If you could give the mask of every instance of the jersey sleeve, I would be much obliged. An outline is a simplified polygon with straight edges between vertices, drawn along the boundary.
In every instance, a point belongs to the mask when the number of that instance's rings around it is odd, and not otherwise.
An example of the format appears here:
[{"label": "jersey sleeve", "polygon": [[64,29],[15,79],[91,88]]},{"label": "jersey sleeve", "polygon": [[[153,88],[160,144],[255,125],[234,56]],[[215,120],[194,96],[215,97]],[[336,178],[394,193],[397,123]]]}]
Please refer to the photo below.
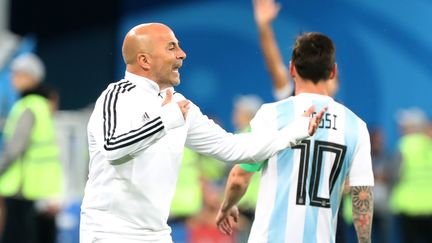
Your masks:
[{"label": "jersey sleeve", "polygon": [[353,159],[349,174],[349,182],[350,186],[374,186],[374,177],[372,169],[371,155],[370,140],[368,131],[365,122],[360,125],[359,137],[359,141],[356,149],[353,156]]},{"label": "jersey sleeve", "polygon": [[239,165],[241,169],[245,170],[243,171],[252,172],[257,172],[261,170],[264,165],[266,161],[261,161],[263,162],[255,163],[256,164],[243,163]]},{"label": "jersey sleeve", "polygon": [[[269,128],[269,126],[265,126],[262,124],[269,124],[268,118],[270,117],[268,113],[270,112],[266,109],[260,109],[256,114],[255,118],[250,122],[252,123],[249,127],[249,129],[245,132],[251,132],[253,128],[256,132],[256,130],[261,130],[262,132],[266,132],[265,130]],[[266,162],[267,161],[262,161],[253,164],[249,163],[243,163],[239,164],[239,167],[245,171],[250,172],[256,172],[260,171]]]}]

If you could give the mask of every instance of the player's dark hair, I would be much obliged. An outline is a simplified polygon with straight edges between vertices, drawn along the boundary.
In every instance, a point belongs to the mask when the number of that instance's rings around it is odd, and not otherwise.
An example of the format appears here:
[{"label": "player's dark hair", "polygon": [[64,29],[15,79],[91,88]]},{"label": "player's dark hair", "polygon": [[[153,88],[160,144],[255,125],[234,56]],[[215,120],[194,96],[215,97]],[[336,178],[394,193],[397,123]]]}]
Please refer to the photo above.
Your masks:
[{"label": "player's dark hair", "polygon": [[323,34],[315,32],[308,32],[310,33],[305,33],[297,37],[293,50],[291,60],[297,71],[297,72],[303,79],[310,80],[315,83],[319,82],[321,80],[328,80],[335,63],[335,48],[331,39]]}]

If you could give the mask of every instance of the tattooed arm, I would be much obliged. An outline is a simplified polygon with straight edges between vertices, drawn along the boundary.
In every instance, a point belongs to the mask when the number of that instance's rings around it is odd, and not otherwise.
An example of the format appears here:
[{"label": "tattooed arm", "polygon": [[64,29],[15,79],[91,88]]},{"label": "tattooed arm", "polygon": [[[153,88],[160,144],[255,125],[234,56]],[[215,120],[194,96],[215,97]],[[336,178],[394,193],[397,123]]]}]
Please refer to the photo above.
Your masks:
[{"label": "tattooed arm", "polygon": [[353,222],[356,230],[359,243],[371,243],[371,233],[373,213],[373,195],[371,186],[352,186],[351,189],[352,202],[353,210],[352,208],[353,218]]}]

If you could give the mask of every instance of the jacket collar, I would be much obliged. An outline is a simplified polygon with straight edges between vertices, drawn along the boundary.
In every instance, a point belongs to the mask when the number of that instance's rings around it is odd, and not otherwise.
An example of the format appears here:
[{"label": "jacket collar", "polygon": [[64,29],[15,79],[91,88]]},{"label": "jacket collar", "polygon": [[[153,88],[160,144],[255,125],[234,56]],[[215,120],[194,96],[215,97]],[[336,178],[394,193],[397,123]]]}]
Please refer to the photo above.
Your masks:
[{"label": "jacket collar", "polygon": [[160,92],[160,89],[158,85],[155,81],[149,79],[142,76],[141,76],[125,71],[125,75],[124,79],[129,81],[141,88],[148,90],[157,94],[161,93]]}]

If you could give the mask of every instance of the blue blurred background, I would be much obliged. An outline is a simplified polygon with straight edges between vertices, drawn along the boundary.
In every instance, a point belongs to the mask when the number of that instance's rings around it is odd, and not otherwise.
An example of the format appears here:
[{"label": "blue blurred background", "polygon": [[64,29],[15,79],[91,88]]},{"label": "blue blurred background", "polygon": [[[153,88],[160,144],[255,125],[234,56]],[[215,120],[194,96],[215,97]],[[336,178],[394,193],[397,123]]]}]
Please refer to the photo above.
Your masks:
[{"label": "blue blurred background", "polygon": [[[225,128],[232,131],[231,114],[233,98],[239,94],[254,93],[259,95],[267,102],[273,101],[269,76],[265,68],[254,21],[251,0],[152,1],[114,0],[99,2],[72,1],[68,2],[15,0],[10,2],[10,30],[23,36],[35,35],[38,43],[36,49],[47,65],[47,81],[57,86],[61,92],[61,109],[75,109],[84,107],[95,101],[99,93],[109,82],[120,79],[125,71],[120,52],[124,34],[134,25],[145,22],[163,22],[172,27],[188,56],[181,71],[182,82],[178,89],[207,113],[219,118]],[[305,31],[318,31],[327,34],[334,40],[337,50],[337,61],[340,73],[341,86],[336,98],[354,111],[370,125],[383,127],[388,140],[387,147],[391,151],[394,147],[398,132],[395,120],[395,112],[400,108],[417,106],[432,114],[432,98],[429,94],[432,89],[432,32],[428,31],[431,21],[432,1],[418,0],[409,2],[384,0],[344,1],[340,0],[322,1],[315,0],[299,1],[281,0],[282,9],[273,26],[286,63],[290,60],[291,46],[296,35]]]}]

